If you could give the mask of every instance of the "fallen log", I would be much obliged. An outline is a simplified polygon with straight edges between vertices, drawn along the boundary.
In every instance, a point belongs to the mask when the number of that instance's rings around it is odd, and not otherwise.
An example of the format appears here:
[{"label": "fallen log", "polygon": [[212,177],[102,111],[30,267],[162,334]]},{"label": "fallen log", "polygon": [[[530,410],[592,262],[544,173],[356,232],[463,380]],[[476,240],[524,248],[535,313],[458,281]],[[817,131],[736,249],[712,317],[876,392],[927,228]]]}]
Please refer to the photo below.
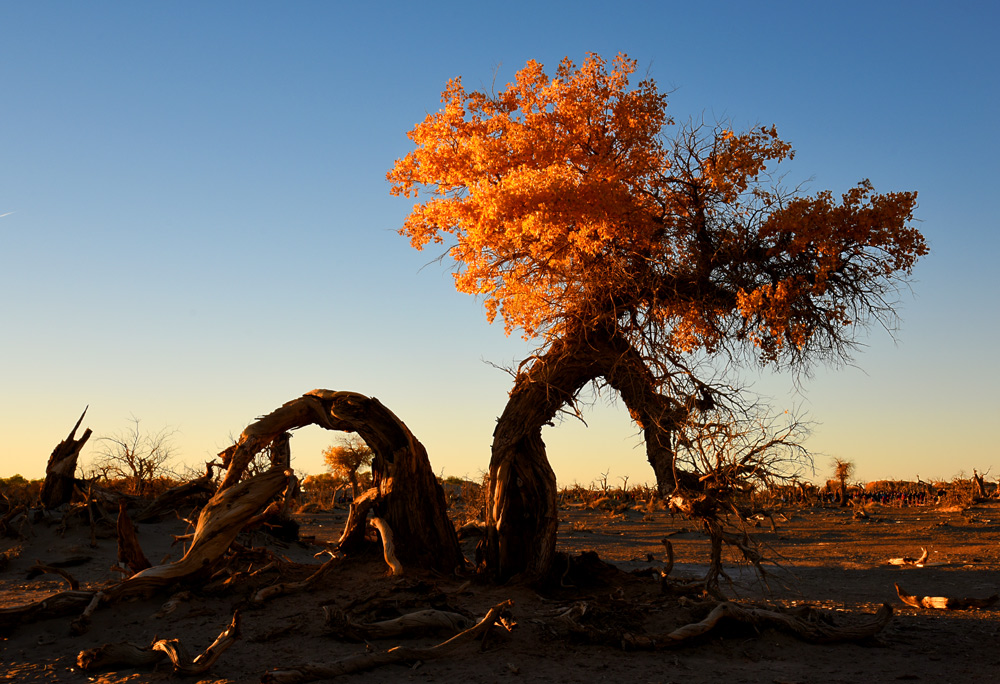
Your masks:
[{"label": "fallen log", "polygon": [[114,600],[128,596],[148,593],[183,580],[188,580],[196,576],[210,573],[217,562],[233,542],[248,520],[285,487],[287,480],[286,474],[282,471],[270,470],[219,492],[213,497],[201,512],[191,545],[183,557],[176,562],[151,567],[141,571],[109,590],[109,596]]},{"label": "fallen log", "polygon": [[623,635],[622,647],[640,650],[655,650],[679,646],[708,633],[725,619],[735,620],[760,628],[769,627],[788,632],[805,641],[813,643],[832,643],[861,641],[875,636],[887,625],[892,616],[892,608],[885,603],[871,619],[854,626],[838,626],[810,618],[810,614],[795,615],[759,608],[745,608],[728,601],[719,604],[701,621],[683,626],[668,633],[657,635]]},{"label": "fallen log", "polygon": [[77,664],[80,669],[88,671],[102,670],[121,665],[133,667],[149,667],[168,659],[173,664],[175,673],[183,675],[194,675],[204,673],[214,664],[224,651],[228,649],[240,635],[240,612],[236,610],[229,625],[203,653],[192,659],[178,639],[156,639],[149,647],[143,648],[129,643],[107,644],[97,648],[81,651],[77,657]]},{"label": "fallen log", "polygon": [[407,662],[424,661],[449,656],[480,636],[485,636],[500,616],[513,603],[509,600],[498,604],[489,610],[484,618],[472,627],[435,646],[427,648],[418,648],[396,647],[383,652],[361,654],[343,659],[330,664],[308,663],[281,670],[275,670],[265,673],[261,679],[261,684],[299,684],[324,679],[330,679],[346,674],[368,671],[384,665]]},{"label": "fallen log", "polygon": [[962,598],[926,596],[920,597],[905,592],[898,584],[894,584],[898,596],[903,603],[912,607],[942,610],[977,610],[990,608],[1000,600],[1000,595],[995,594],[986,598]]},{"label": "fallen log", "polygon": [[273,584],[263,588],[255,593],[250,599],[250,604],[259,605],[275,597],[285,595],[315,587],[341,559],[338,557],[334,557],[324,563],[309,577],[299,582],[288,582]]}]

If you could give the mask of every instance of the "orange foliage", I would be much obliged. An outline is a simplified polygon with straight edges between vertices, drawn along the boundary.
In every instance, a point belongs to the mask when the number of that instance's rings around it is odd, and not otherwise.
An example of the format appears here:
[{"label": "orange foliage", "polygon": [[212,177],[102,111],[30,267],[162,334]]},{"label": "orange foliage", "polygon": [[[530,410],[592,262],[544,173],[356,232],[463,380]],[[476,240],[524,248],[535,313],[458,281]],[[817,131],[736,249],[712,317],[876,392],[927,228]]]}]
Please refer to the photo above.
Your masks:
[{"label": "orange foliage", "polygon": [[459,291],[483,296],[489,320],[501,315],[508,333],[520,327],[525,336],[558,336],[572,325],[605,326],[647,352],[713,350],[735,341],[752,341],[762,362],[777,360],[785,352],[798,359],[812,344],[827,350],[843,345],[843,329],[892,311],[885,298],[927,250],[922,235],[910,226],[916,193],[877,194],[866,180],[836,202],[828,191],[809,197],[789,196],[769,186],[768,168],[793,155],[774,127],[756,127],[747,132],[674,125],[666,112],[667,98],[650,79],[629,86],[637,63],[621,54],[610,63],[591,53],[579,67],[565,58],[551,79],[537,62],[529,62],[499,94],[466,91],[460,79],[450,80],[442,96],[443,106],[408,133],[416,147],[387,173],[394,194],[420,198],[401,230],[416,248],[447,241]]}]

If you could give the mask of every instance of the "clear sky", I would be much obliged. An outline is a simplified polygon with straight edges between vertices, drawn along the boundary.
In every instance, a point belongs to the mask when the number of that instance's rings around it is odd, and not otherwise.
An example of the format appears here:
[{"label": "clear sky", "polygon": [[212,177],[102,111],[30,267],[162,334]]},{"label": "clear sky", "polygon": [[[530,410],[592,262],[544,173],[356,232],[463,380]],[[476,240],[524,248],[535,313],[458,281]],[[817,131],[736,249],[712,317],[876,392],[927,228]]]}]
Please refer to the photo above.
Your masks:
[{"label": "clear sky", "polygon": [[[5,2],[0,5],[0,404],[0,476],[42,477],[48,455],[89,404],[85,424],[98,436],[124,430],[133,414],[151,431],[171,427],[177,460],[199,468],[256,417],[313,388],[357,391],[380,398],[425,444],[436,473],[474,476],[487,468],[493,427],[512,380],[497,368],[524,357],[531,346],[486,323],[480,302],[454,291],[448,266],[396,234],[412,201],[389,196],[385,171],[411,148],[405,133],[438,104],[448,77],[461,76],[467,88],[502,86],[530,58],[553,68],[563,56],[627,53],[667,91],[674,118],[730,119],[737,128],[772,122],[798,152],[787,179],[840,193],[867,176],[879,191],[917,190],[919,223],[931,248],[903,299],[898,332],[872,331],[851,367],[818,370],[796,390],[792,378],[744,373],[781,408],[801,407],[817,425],[807,444],[817,455],[818,476],[827,475],[831,456],[855,460],[860,479],[942,477],[1000,466],[994,432],[1000,421],[997,185],[1000,64],[995,41],[1000,11],[986,2],[572,2],[434,3],[240,2]],[[654,480],[625,411],[604,397],[585,414],[589,427],[568,421],[544,433],[558,481],[588,483],[604,471],[637,482]],[[312,427],[292,439],[293,463],[301,472],[322,472],[320,452],[333,435]]]}]

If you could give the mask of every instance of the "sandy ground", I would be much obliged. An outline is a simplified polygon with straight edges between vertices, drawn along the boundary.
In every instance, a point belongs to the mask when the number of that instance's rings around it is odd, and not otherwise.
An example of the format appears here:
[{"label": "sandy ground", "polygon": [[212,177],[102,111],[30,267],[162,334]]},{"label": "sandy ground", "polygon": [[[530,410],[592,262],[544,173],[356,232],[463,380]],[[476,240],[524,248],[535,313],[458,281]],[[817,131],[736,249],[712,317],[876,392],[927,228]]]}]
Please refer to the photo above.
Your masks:
[{"label": "sandy ground", "polygon": [[[595,626],[625,628],[635,633],[665,631],[701,618],[705,611],[662,592],[658,579],[612,574],[543,596],[526,587],[495,587],[469,583],[467,578],[410,573],[392,578],[378,552],[338,564],[318,590],[275,598],[259,607],[245,605],[249,592],[278,578],[266,572],[228,592],[201,590],[169,615],[158,613],[168,595],[99,609],[85,635],[71,636],[68,617],[21,624],[0,641],[0,682],[141,682],[179,679],[168,671],[131,668],[96,674],[75,669],[76,653],[107,643],[127,641],[145,647],[156,638],[179,638],[192,653],[201,652],[226,627],[236,607],[242,608],[242,637],[206,672],[188,682],[256,683],[264,672],[308,662],[326,662],[400,645],[431,646],[446,637],[428,634],[416,639],[374,640],[367,644],[333,638],[324,623],[323,605],[340,607],[357,619],[383,619],[425,608],[447,609],[475,619],[498,602],[512,598],[513,631],[492,635],[484,650],[476,643],[447,658],[346,676],[344,681],[375,682],[627,681],[702,684],[725,682],[831,683],[874,681],[994,682],[1000,678],[998,610],[947,612],[908,608],[896,598],[894,582],[913,594],[984,598],[1000,590],[1000,504],[988,503],[965,510],[877,508],[871,521],[855,521],[849,512],[832,508],[786,508],[774,531],[766,519],[753,531],[781,566],[771,566],[766,585],[744,567],[726,565],[733,581],[725,590],[740,602],[789,606],[806,603],[829,610],[839,624],[852,624],[875,612],[883,602],[892,604],[896,615],[879,637],[863,644],[811,645],[778,631],[733,625],[678,650],[628,653],[612,643],[590,643],[561,629],[555,616],[584,601]],[[665,514],[564,509],[560,523],[559,550],[572,554],[591,549],[624,571],[660,566],[664,558],[663,537],[671,540],[677,561],[671,577],[702,577],[709,544],[691,522]],[[52,575],[25,579],[32,563],[76,562],[66,569],[88,589],[113,581],[116,543],[111,529],[91,547],[89,526],[60,531],[58,524],[39,523],[25,530],[25,540],[0,539],[0,549],[17,555],[0,574],[0,608],[23,604],[66,589],[64,580]],[[291,571],[294,579],[308,576],[324,541],[338,536],[344,514],[303,515],[301,534],[316,543],[265,543],[276,555],[303,566]],[[145,554],[154,562],[181,556],[183,543],[170,544],[186,524],[176,521],[137,526]],[[891,557],[920,555],[921,546],[930,550],[929,568],[899,568],[886,564]],[[264,536],[241,538],[244,545],[265,545]]]}]

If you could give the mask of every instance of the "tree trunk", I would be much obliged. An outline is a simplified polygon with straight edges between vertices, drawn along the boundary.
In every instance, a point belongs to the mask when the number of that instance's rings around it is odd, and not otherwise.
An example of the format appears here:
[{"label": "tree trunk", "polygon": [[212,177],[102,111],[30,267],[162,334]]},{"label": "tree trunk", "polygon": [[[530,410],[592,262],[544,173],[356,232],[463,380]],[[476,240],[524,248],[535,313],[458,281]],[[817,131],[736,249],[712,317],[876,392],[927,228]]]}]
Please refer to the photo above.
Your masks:
[{"label": "tree trunk", "polygon": [[677,402],[659,393],[655,379],[637,351],[623,337],[592,329],[566,335],[552,344],[547,352],[535,358],[527,370],[519,373],[507,404],[495,428],[489,479],[489,505],[487,509],[487,534],[480,548],[483,559],[497,581],[506,581],[516,576],[530,581],[542,579],[549,570],[554,554],[557,524],[556,479],[547,459],[540,431],[564,405],[571,402],[586,383],[602,377],[620,394],[635,422],[643,428],[649,460],[654,469],[660,490],[666,498],[675,490],[674,456],[670,440],[682,413]]},{"label": "tree trunk", "polygon": [[50,509],[69,502],[72,498],[74,486],[76,482],[75,473],[78,459],[80,452],[92,433],[91,429],[86,429],[79,439],[75,439],[75,434],[81,423],[86,413],[86,407],[67,438],[57,445],[50,456],[46,469],[46,477],[42,488],[41,497],[42,507]]},{"label": "tree trunk", "polygon": [[480,546],[480,554],[496,581],[504,582],[516,576],[529,581],[542,579],[550,568],[555,551],[557,521],[556,478],[548,462],[541,436],[541,428],[550,422],[560,408],[572,400],[584,385],[600,375],[598,355],[583,333],[557,340],[544,355],[536,358],[527,370],[518,374],[507,404],[495,427],[489,478],[489,497],[487,509],[486,536]]},{"label": "tree trunk", "polygon": [[356,393],[315,390],[285,404],[246,428],[237,443],[221,454],[228,470],[220,486],[221,491],[236,484],[253,457],[279,435],[306,425],[315,424],[330,430],[356,432],[372,450],[374,483],[379,495],[373,511],[374,515],[384,518],[395,534],[396,553],[404,565],[450,572],[464,562],[454,528],[447,515],[444,492],[434,476],[424,447],[412,434],[403,422],[377,400]]}]

